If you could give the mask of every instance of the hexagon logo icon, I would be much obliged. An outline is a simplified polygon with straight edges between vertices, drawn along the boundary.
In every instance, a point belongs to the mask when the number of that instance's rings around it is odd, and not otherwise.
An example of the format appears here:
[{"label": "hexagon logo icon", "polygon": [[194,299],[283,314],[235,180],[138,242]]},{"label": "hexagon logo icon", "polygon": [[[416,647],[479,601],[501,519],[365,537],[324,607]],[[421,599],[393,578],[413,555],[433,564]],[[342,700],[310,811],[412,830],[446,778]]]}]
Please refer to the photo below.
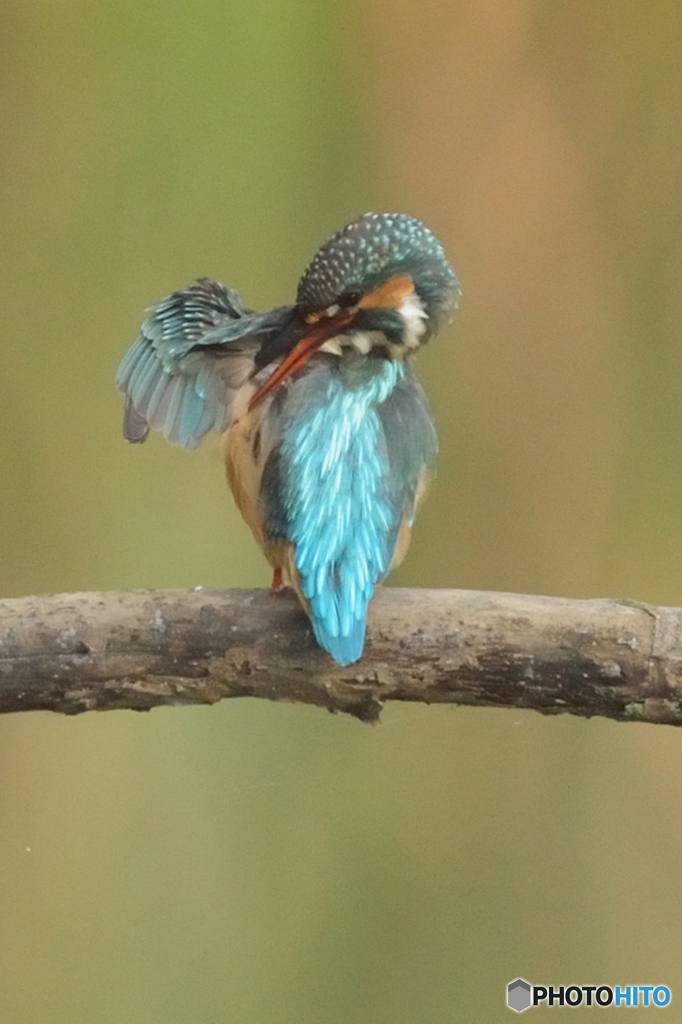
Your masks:
[{"label": "hexagon logo icon", "polygon": [[517,1012],[521,1012],[529,1008],[531,1004],[531,985],[522,978],[518,978],[507,985],[507,1006],[511,1009]]}]

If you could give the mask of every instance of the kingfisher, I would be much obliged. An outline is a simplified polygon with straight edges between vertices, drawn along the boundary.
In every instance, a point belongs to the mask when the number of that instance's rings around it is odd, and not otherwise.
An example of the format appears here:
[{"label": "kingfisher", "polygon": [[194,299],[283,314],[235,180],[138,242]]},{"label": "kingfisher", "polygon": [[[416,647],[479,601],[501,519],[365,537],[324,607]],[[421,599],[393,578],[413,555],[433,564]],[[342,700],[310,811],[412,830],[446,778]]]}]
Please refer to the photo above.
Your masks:
[{"label": "kingfisher", "polygon": [[125,396],[123,436],[132,443],[144,442],[151,427],[160,430],[169,442],[193,450],[211,430],[220,434],[228,482],[238,507],[273,569],[273,588],[292,586],[309,617],[318,643],[343,667],[362,657],[368,605],[375,587],[405,557],[413,523],[437,454],[437,436],[428,400],[412,369],[412,356],[459,304],[459,284],[439,241],[418,219],[404,214],[366,213],[330,237],[313,258],[299,281],[295,304],[260,313],[245,307],[236,291],[205,277],[154,306],[119,368],[115,383]]}]

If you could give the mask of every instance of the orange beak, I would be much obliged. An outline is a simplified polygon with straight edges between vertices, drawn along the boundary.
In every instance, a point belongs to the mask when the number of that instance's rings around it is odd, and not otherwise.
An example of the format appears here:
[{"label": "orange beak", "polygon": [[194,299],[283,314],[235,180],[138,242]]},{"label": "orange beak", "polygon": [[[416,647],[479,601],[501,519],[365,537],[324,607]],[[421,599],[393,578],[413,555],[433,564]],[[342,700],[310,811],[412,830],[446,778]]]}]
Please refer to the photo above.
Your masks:
[{"label": "orange beak", "polygon": [[309,331],[302,337],[268,379],[264,381],[252,397],[249,403],[248,409],[249,413],[256,408],[283,382],[294,374],[321,346],[326,341],[342,332],[343,328],[349,324],[356,312],[349,310],[342,310],[337,314],[331,317],[321,318],[312,324]]}]

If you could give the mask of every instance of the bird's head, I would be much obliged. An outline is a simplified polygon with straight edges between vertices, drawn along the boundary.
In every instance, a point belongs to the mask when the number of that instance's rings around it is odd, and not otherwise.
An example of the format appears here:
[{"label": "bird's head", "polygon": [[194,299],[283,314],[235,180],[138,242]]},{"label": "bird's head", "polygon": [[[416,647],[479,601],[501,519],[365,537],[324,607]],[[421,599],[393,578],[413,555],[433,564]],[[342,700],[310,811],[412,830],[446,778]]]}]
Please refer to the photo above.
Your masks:
[{"label": "bird's head", "polygon": [[349,325],[356,329],[381,329],[384,323],[390,324],[389,337],[397,344],[411,337],[416,319],[424,321],[421,334],[425,337],[435,332],[441,319],[456,306],[459,290],[456,277],[447,260],[442,246],[431,232],[417,219],[403,214],[385,214],[367,213],[337,232],[318,251],[299,282],[296,304],[310,320],[321,317],[333,319],[349,311],[354,313]]},{"label": "bird's head", "polygon": [[287,340],[282,336],[271,346],[265,346],[258,361],[263,366],[275,356],[285,354],[283,361],[258,390],[251,404],[258,404],[314,354],[320,350],[340,357],[348,349],[366,354],[374,349],[389,358],[402,359],[436,332],[441,321],[456,307],[460,292],[457,279],[438,240],[418,219],[402,214],[367,213],[331,236],[314,257],[301,278]]}]

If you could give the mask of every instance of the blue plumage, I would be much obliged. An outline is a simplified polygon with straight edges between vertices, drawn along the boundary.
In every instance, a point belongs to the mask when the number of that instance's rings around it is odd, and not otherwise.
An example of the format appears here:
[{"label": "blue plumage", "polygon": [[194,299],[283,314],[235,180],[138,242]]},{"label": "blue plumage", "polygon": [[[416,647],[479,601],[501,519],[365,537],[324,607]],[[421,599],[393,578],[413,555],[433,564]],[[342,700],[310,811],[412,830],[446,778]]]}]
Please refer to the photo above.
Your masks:
[{"label": "blue plumage", "polygon": [[192,449],[212,428],[224,434],[228,478],[239,506],[275,570],[275,578],[293,584],[309,614],[317,641],[343,666],[360,659],[363,650],[367,608],[375,588],[406,549],[423,482],[436,457],[437,441],[428,402],[411,368],[409,356],[432,335],[457,301],[460,288],[439,242],[419,220],[400,214],[366,214],[333,235],[314,257],[299,282],[296,305],[259,313],[245,309],[236,293],[207,278],[163,300],[152,311],[119,368],[116,384],[125,394],[124,434],[130,441],[144,441],[151,426],[161,430],[170,441]]},{"label": "blue plumage", "polygon": [[186,448],[196,448],[210,430],[224,431],[233,419],[232,408],[238,392],[253,371],[255,358],[262,344],[273,335],[279,334],[291,311],[288,306],[264,313],[255,313],[244,308],[237,293],[204,277],[186,290],[174,293],[156,305],[142,326],[140,335],[121,361],[115,385],[125,393],[124,436],[133,443],[145,441],[150,427],[158,428],[170,442]]},{"label": "blue plumage", "polygon": [[388,472],[387,447],[376,406],[384,402],[405,370],[403,363],[375,360],[376,368],[363,382],[349,389],[341,373],[325,366],[311,372],[293,386],[291,399],[297,412],[284,421],[278,462],[280,477],[278,497],[282,504],[287,525],[286,539],[295,545],[295,563],[301,578],[301,589],[309,604],[312,623],[317,639],[341,665],[359,659],[364,641],[367,605],[372,596],[375,583],[384,578],[390,567],[399,523],[385,482]]}]

